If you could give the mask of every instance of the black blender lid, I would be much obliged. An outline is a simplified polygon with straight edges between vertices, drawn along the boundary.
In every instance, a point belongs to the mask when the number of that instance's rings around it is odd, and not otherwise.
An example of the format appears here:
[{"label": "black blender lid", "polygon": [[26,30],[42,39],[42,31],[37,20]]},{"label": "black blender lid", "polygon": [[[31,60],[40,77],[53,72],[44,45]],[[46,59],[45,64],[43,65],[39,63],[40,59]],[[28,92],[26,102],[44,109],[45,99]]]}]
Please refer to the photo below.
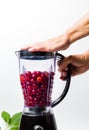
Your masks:
[{"label": "black blender lid", "polygon": [[54,54],[51,52],[40,52],[42,51],[35,52],[31,52],[27,50],[20,50],[19,53],[20,51],[20,56],[52,56]]},{"label": "black blender lid", "polygon": [[54,53],[52,52],[40,52],[42,51],[35,52],[31,52],[27,50],[21,50],[16,52],[20,53],[19,54],[19,57],[23,59],[32,59],[33,57],[33,59],[37,57],[41,57],[40,56],[44,58],[44,57],[48,59],[49,58],[53,57],[54,55]]}]

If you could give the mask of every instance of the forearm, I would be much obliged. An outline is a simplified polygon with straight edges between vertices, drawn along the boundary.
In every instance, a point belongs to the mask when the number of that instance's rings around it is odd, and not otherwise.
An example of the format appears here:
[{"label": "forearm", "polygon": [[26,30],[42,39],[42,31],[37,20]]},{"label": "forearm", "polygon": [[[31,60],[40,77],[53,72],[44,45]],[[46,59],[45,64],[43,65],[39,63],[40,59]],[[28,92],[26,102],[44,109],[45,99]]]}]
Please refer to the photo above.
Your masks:
[{"label": "forearm", "polygon": [[78,40],[89,35],[89,12],[81,18],[76,24],[67,30],[66,31],[67,35],[69,36],[69,40],[70,44],[76,41],[77,40]]}]

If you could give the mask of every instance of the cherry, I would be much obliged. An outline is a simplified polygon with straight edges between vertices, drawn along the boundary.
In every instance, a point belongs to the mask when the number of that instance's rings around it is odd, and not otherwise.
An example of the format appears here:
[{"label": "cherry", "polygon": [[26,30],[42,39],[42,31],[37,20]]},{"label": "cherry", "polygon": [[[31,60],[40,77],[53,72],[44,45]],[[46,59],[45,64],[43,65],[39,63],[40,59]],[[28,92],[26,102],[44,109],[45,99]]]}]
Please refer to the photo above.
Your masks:
[{"label": "cherry", "polygon": [[32,95],[36,94],[36,92],[33,88],[32,93]]},{"label": "cherry", "polygon": [[42,90],[38,88],[37,91],[37,92],[40,96],[42,94]]},{"label": "cherry", "polygon": [[32,90],[32,87],[30,86],[28,86],[27,90],[28,92]]},{"label": "cherry", "polygon": [[34,103],[38,103],[38,99],[35,97],[33,100]]},{"label": "cherry", "polygon": [[36,81],[32,78],[30,82],[32,83],[30,84],[34,84]]},{"label": "cherry", "polygon": [[32,72],[28,71],[26,72],[26,76],[27,76],[31,77],[31,73]]},{"label": "cherry", "polygon": [[38,93],[36,93],[37,100],[38,99],[42,98],[40,97],[42,96]]},{"label": "cherry", "polygon": [[31,84],[28,80],[26,83],[26,86],[31,86]]},{"label": "cherry", "polygon": [[24,94],[24,99],[27,99],[27,94]]},{"label": "cherry", "polygon": [[42,79],[39,75],[37,78],[37,82],[41,82],[42,80]]},{"label": "cherry", "polygon": [[47,88],[46,85],[41,85],[41,89],[44,90],[48,89]]},{"label": "cherry", "polygon": [[28,99],[30,101],[34,100],[33,99],[32,96],[29,96]]},{"label": "cherry", "polygon": [[33,73],[32,75],[32,79],[36,80],[34,79],[36,79],[36,74]]},{"label": "cherry", "polygon": [[36,72],[37,76],[41,76],[41,73],[43,72],[37,71]]},{"label": "cherry", "polygon": [[20,82],[22,83],[26,81],[25,78],[25,77],[22,73],[20,76]]},{"label": "cherry", "polygon": [[26,84],[24,83],[21,84],[22,88],[22,89],[26,88]]}]

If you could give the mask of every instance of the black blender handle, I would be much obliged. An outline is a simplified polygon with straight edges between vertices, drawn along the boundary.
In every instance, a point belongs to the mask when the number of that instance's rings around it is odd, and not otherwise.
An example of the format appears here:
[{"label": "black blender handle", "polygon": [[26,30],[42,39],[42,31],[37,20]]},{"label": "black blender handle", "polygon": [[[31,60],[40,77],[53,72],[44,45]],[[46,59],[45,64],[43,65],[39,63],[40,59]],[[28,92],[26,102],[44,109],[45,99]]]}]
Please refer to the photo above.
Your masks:
[{"label": "black blender handle", "polygon": [[[58,98],[54,101],[52,102],[51,107],[53,107],[60,103],[65,97],[67,94],[69,89],[71,78],[71,65],[69,63],[68,68],[67,76],[66,83],[66,84],[64,89],[62,93],[59,98]],[[65,58],[62,54],[58,53],[55,54],[55,55],[62,60]]]}]

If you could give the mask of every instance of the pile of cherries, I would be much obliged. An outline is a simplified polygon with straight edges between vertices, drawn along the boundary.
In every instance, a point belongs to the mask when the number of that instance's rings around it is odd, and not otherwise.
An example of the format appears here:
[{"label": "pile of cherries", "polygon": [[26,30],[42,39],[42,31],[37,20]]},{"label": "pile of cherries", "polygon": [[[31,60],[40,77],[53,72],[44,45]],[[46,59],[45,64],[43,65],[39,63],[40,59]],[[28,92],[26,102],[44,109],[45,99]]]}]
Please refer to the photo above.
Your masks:
[{"label": "pile of cherries", "polygon": [[49,72],[45,71],[43,72],[39,71],[35,71],[33,72],[28,71],[24,72],[26,73],[20,74],[20,80],[23,92],[24,98],[24,102],[25,106],[31,107],[36,106],[49,106],[51,102],[51,96],[53,84],[54,72],[47,73]]}]

